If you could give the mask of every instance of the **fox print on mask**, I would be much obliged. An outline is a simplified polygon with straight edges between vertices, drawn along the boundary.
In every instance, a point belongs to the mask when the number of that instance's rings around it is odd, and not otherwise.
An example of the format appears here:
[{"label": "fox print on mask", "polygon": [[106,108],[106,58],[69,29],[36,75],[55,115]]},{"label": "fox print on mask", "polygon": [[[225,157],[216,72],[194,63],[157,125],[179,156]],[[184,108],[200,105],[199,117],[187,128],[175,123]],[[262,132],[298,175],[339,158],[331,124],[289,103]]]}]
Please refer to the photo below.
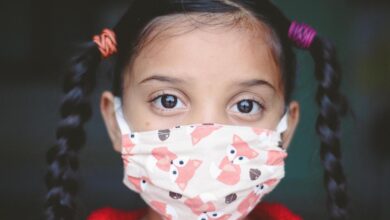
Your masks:
[{"label": "fox print on mask", "polygon": [[226,153],[225,157],[221,160],[220,164],[217,169],[213,163],[211,170],[212,175],[215,176],[217,180],[228,185],[232,185],[236,184],[240,181],[240,177],[241,171],[240,164],[244,163],[248,161],[257,157],[258,155],[257,151],[250,148],[248,144],[235,134],[232,141],[233,143],[226,148]]},{"label": "fox print on mask", "polygon": [[280,146],[282,133],[287,129],[287,112],[283,117],[275,130],[245,126],[216,124],[215,123],[182,125],[170,128],[137,132],[132,131],[123,114],[120,97],[115,97],[115,106],[116,118],[122,134],[122,156],[124,168],[124,184],[132,190],[140,194],[144,201],[164,218],[169,220],[180,219],[228,220],[243,219],[261,200],[263,196],[273,190],[284,176],[284,160],[287,155],[286,151]]},{"label": "fox print on mask", "polygon": [[181,190],[185,189],[188,181],[192,178],[197,168],[200,166],[201,162],[200,160],[190,160],[186,158],[179,158],[173,153],[169,151],[167,147],[159,147],[161,148],[156,148],[152,150],[152,154],[157,160],[156,166],[162,170],[170,173],[171,180],[175,182],[179,186]]}]

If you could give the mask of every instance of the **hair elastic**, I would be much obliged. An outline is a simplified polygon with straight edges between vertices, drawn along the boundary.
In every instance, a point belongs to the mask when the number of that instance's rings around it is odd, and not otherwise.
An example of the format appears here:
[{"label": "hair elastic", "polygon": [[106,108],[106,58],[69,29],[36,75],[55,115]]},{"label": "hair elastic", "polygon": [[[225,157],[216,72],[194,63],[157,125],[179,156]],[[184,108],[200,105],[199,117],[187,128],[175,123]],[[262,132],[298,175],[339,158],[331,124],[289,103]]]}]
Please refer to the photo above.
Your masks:
[{"label": "hair elastic", "polygon": [[96,35],[93,37],[93,41],[98,45],[98,48],[101,53],[103,58],[107,58],[117,52],[117,44],[115,32],[107,28],[105,28],[100,35]]},{"label": "hair elastic", "polygon": [[301,48],[306,49],[310,47],[317,33],[315,29],[304,23],[299,23],[295,21],[292,21],[288,32],[288,37],[295,43],[297,47]]}]

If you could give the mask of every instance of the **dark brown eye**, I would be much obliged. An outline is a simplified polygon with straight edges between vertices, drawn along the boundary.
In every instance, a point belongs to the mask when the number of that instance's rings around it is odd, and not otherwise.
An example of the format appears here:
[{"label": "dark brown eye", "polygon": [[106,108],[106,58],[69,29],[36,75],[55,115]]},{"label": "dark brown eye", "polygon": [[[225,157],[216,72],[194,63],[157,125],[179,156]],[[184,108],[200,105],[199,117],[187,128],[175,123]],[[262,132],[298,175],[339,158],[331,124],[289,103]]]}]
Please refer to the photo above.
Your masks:
[{"label": "dark brown eye", "polygon": [[184,106],[184,105],[180,99],[177,96],[169,94],[164,94],[158,96],[151,101],[156,107],[162,109],[162,110],[183,108]]},{"label": "dark brown eye", "polygon": [[238,103],[237,102],[237,107],[240,112],[243,113],[250,113],[252,111],[253,107],[253,101],[251,100],[243,100]]},{"label": "dark brown eye", "polygon": [[258,102],[252,99],[243,99],[237,102],[233,105],[231,110],[234,112],[242,114],[251,115],[260,113],[263,109],[263,106]]},{"label": "dark brown eye", "polygon": [[161,98],[161,103],[164,108],[174,108],[177,104],[178,101],[176,96],[170,95],[162,95]]}]

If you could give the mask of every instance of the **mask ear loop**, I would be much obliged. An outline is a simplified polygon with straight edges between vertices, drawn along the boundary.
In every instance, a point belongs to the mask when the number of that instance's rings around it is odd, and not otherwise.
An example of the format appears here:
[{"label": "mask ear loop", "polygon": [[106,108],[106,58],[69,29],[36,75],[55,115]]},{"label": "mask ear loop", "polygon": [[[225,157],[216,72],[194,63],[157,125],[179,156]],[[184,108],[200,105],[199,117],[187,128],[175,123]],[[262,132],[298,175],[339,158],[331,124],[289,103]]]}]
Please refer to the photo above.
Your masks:
[{"label": "mask ear loop", "polygon": [[121,98],[119,97],[114,97],[114,102],[115,114],[118,125],[121,131],[122,135],[126,134],[130,134],[131,132],[131,131],[124,117],[123,111],[122,109],[122,105]]},{"label": "mask ear loop", "polygon": [[280,148],[284,150],[287,150],[283,148],[283,144],[282,137],[283,133],[287,130],[288,126],[288,120],[289,112],[287,106],[286,106],[284,114],[277,127],[276,130],[280,135],[279,148]]},{"label": "mask ear loop", "polygon": [[285,108],[284,114],[282,118],[277,126],[276,130],[277,132],[282,134],[283,133],[287,130],[288,126],[288,121],[289,111],[287,105]]}]

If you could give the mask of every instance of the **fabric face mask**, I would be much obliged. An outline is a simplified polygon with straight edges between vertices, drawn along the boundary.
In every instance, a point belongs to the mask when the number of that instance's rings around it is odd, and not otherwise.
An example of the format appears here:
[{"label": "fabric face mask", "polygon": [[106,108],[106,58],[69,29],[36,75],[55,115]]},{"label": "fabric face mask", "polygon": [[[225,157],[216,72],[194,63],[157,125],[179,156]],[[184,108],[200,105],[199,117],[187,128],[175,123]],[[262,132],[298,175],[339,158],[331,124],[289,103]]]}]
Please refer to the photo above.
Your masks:
[{"label": "fabric face mask", "polygon": [[132,190],[139,193],[146,203],[166,219],[185,219],[204,220],[215,219],[219,220],[236,219],[242,219],[258,204],[263,196],[273,190],[284,176],[284,159],[287,155],[286,151],[281,148],[281,135],[287,128],[287,114],[285,114],[275,130],[233,125],[213,124],[194,124],[174,127],[169,129],[138,132],[131,132],[122,112],[120,98],[116,97],[115,102],[116,116],[122,135],[122,157],[124,164],[124,184]]}]

